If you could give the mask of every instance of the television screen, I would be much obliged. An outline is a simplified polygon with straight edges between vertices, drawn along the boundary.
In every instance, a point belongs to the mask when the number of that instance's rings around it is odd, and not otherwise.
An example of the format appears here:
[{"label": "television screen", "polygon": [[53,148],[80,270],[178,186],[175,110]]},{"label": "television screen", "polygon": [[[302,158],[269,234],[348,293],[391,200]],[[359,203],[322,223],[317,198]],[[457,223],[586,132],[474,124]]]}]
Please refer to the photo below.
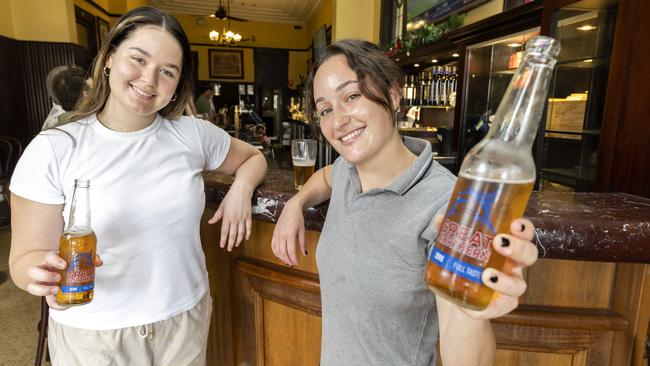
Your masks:
[{"label": "television screen", "polygon": [[427,22],[434,22],[443,18],[444,18],[452,13],[466,11],[487,1],[488,0],[407,0],[407,21],[411,21],[415,19],[419,20],[421,19]]}]

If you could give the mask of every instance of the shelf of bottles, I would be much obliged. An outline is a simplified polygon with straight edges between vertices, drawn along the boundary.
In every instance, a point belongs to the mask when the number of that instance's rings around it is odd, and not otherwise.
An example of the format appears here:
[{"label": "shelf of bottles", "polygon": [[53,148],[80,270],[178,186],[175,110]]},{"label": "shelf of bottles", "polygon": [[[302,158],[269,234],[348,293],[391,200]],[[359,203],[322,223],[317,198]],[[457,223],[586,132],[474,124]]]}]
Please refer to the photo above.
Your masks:
[{"label": "shelf of bottles", "polygon": [[402,100],[404,106],[417,106],[427,108],[445,108],[452,107],[455,102],[455,96],[457,88],[457,68],[454,66],[434,66],[416,74],[406,75],[402,92]]},{"label": "shelf of bottles", "polygon": [[405,76],[402,92],[402,117],[398,124],[400,132],[404,135],[420,138],[430,141],[437,160],[452,170],[455,166],[456,155],[452,151],[453,127],[454,110],[458,79],[457,74],[457,66],[448,65],[442,66],[435,65],[423,69],[416,73],[412,73]]}]

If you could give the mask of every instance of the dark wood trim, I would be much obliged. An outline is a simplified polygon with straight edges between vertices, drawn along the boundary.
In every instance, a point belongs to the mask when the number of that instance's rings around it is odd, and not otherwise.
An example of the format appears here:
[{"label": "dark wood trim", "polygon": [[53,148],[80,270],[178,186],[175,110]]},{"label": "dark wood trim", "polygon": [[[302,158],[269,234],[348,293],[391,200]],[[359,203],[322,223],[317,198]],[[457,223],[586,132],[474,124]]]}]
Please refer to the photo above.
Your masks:
[{"label": "dark wood trim", "polygon": [[263,298],[269,299],[282,304],[317,316],[321,316],[320,291],[319,279],[317,275],[295,270],[285,267],[268,263],[250,258],[242,258],[235,263],[235,269],[247,275],[253,290]]},{"label": "dark wood trim", "polygon": [[527,305],[523,303],[513,312],[503,317],[492,321],[501,324],[539,327],[546,328],[571,329],[607,331],[626,331],[629,327],[629,322],[625,317],[614,311],[607,309],[562,308],[558,307]]},{"label": "dark wood trim", "polygon": [[650,110],[650,104],[645,100],[650,92],[650,72],[646,64],[650,54],[650,50],[647,46],[647,41],[650,36],[650,24],[646,17],[650,10],[650,2],[642,0],[620,0],[616,28],[608,78],[609,82],[603,116],[601,139],[598,149],[598,160],[595,180],[596,190],[604,192],[619,191],[650,197],[650,146],[647,142],[650,137],[650,126],[646,123]]}]

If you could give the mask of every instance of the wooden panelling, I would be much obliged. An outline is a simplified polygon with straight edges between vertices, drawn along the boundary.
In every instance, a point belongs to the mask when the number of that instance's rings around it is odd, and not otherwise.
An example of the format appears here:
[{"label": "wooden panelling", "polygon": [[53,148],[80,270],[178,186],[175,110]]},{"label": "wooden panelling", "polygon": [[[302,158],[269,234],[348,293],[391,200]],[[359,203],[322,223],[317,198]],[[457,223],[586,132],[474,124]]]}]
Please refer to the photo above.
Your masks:
[{"label": "wooden panelling", "polygon": [[629,329],[624,332],[619,333],[614,337],[613,344],[614,345],[610,363],[613,365],[629,365],[635,336],[640,337],[638,326],[640,318],[639,311],[643,308],[639,305],[643,289],[643,274],[645,266],[641,264],[619,264],[617,267],[615,285],[616,290],[613,294],[611,304],[611,308],[626,317],[630,323]]},{"label": "wooden panelling", "polygon": [[264,354],[264,366],[309,365],[318,365],[320,356],[321,326],[321,321],[320,317],[268,300],[264,300],[262,304],[263,308]]},{"label": "wooden panelling", "polygon": [[[271,241],[275,225],[255,220],[253,222],[253,230],[249,241],[243,245],[244,255],[255,258],[261,259],[268,262],[280,265],[286,265],[272,254]],[[310,231],[306,231],[305,236],[306,250],[309,255],[305,256],[298,250],[297,256],[299,264],[295,269],[301,270],[306,272],[317,273],[315,257],[316,253],[316,244],[319,236],[319,232]]]},{"label": "wooden panelling", "polygon": [[647,34],[650,34],[650,23],[647,18],[650,13],[650,0],[620,0],[609,74],[607,96],[604,111],[602,132],[598,155],[598,168],[596,174],[597,188],[602,191],[620,191],[650,197],[650,144],[647,143],[650,138],[650,126],[647,122],[650,111],[650,105],[647,101],[650,90],[650,68],[646,67],[650,56],[650,43],[647,39]]},{"label": "wooden panelling", "polygon": [[551,365],[556,366],[566,366],[579,365],[584,363],[574,363],[574,359],[581,353],[575,354],[568,354],[546,353],[538,352],[522,353],[514,350],[498,349],[496,355],[495,365],[515,365],[538,366],[547,366]]},{"label": "wooden panelling", "polygon": [[85,50],[78,45],[66,43],[19,41],[0,36],[0,92],[0,134],[15,137],[25,145],[40,131],[43,123],[52,105],[46,89],[45,80],[48,72],[55,66],[70,64],[76,64],[86,69]]},{"label": "wooden panelling", "polygon": [[540,259],[536,264],[527,270],[528,290],[521,299],[522,303],[563,307],[567,306],[578,307],[609,308],[610,298],[615,274],[616,264],[608,263],[561,260]]},{"label": "wooden panelling", "polygon": [[213,307],[207,353],[207,359],[214,365],[232,365],[233,355],[231,309],[231,267],[232,257],[226,254],[219,246],[220,223],[213,225],[207,224],[207,220],[215,213],[209,209],[204,212],[201,225],[201,238],[207,266],[210,285],[210,291],[213,301]]}]

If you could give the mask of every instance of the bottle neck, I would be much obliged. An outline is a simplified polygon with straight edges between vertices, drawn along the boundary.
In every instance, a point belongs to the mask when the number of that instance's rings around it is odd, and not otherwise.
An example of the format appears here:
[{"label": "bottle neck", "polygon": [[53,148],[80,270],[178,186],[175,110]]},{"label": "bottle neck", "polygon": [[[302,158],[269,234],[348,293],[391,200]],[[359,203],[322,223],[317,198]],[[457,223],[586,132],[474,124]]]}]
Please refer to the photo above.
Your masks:
[{"label": "bottle neck", "polygon": [[89,186],[76,186],[73,195],[68,224],[66,229],[66,233],[77,233],[82,231],[91,230],[91,220],[89,198]]},{"label": "bottle neck", "polygon": [[505,93],[494,118],[494,123],[487,136],[488,139],[496,139],[507,142],[510,146],[531,149],[546,102],[547,93],[555,62],[554,58],[538,54],[525,54],[522,62]]}]

